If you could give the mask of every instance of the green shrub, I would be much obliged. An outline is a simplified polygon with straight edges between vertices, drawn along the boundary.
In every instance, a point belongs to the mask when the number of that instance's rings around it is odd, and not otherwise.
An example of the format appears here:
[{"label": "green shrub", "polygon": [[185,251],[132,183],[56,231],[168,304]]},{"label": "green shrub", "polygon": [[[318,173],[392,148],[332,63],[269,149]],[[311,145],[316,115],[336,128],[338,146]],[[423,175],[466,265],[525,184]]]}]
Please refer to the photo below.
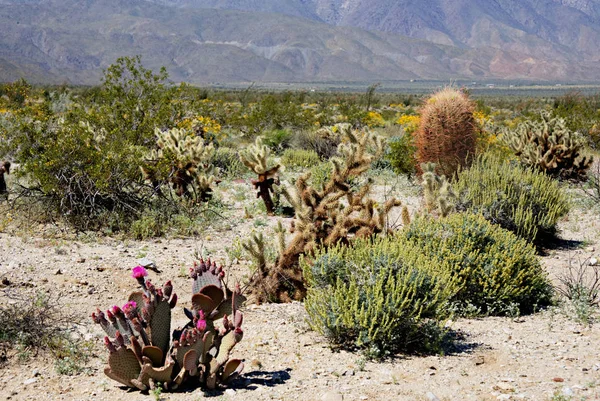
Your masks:
[{"label": "green shrub", "polygon": [[10,129],[0,134],[6,145],[1,146],[0,153],[9,155],[21,164],[20,172],[27,177],[33,189],[41,192],[47,202],[48,214],[58,212],[73,226],[79,229],[99,229],[104,227],[107,214],[117,214],[125,225],[136,219],[148,204],[147,200],[152,194],[151,188],[145,184],[139,166],[144,156],[156,142],[154,131],[156,127],[162,128],[174,126],[184,105],[183,101],[175,101],[179,88],[167,86],[167,74],[163,68],[157,75],[144,68],[139,57],[120,59],[106,70],[102,85],[87,98],[79,97],[69,110],[54,114],[48,99],[39,98],[17,115],[11,116]]},{"label": "green shrub", "polygon": [[247,169],[240,160],[238,151],[234,149],[226,147],[218,147],[212,157],[211,163],[219,172],[220,175],[225,177],[238,178],[245,173]]},{"label": "green shrub", "polygon": [[305,260],[301,262],[309,289],[305,301],[305,306],[309,316],[309,323],[314,330],[326,336],[332,343],[347,348],[359,348],[367,351],[370,356],[379,357],[399,351],[421,351],[438,347],[440,336],[425,336],[426,331],[440,334],[440,330],[425,330],[437,325],[437,320],[445,315],[447,303],[453,287],[440,277],[433,274],[425,257],[413,245],[398,242],[392,238],[379,239],[354,241],[351,247],[337,246],[327,250],[321,249],[316,252],[310,264]]},{"label": "green shrub", "polygon": [[389,151],[386,155],[387,160],[391,163],[391,166],[397,174],[405,174],[411,177],[416,171],[416,160],[415,155],[416,149],[412,135],[405,133],[404,135],[390,138],[388,142],[389,146]]},{"label": "green shrub", "polygon": [[330,179],[333,168],[332,163],[328,161],[324,161],[317,164],[313,166],[310,170],[310,182],[312,186],[318,190],[322,190],[326,182]]},{"label": "green shrub", "polygon": [[457,181],[453,186],[459,197],[456,204],[456,209],[460,211],[469,211],[482,214],[486,219],[503,227],[530,241],[538,243],[543,239],[555,234],[558,220],[569,212],[569,204],[567,198],[561,190],[558,183],[542,173],[526,169],[513,163],[501,161],[493,157],[483,156],[469,169],[459,173]]},{"label": "green shrub", "polygon": [[485,220],[484,216],[467,213],[459,213],[440,220],[422,217],[414,220],[400,235],[429,259],[431,267],[443,277],[451,276],[458,280],[459,291],[452,297],[452,301],[459,311],[474,307],[485,315],[500,315],[508,313],[515,307],[522,313],[532,313],[536,305],[541,306],[546,305],[550,302],[551,292],[550,284],[536,256],[534,248],[524,240],[504,229]]},{"label": "green shrub", "polygon": [[533,312],[537,306],[547,305],[551,298],[551,286],[537,258],[533,247],[512,233],[488,222],[481,215],[455,214],[438,220],[427,217],[421,217],[412,222],[404,231],[394,236],[356,240],[349,246],[340,245],[317,250],[313,256],[300,260],[308,287],[305,303],[311,327],[328,338],[335,345],[366,350],[373,357],[400,351],[440,350],[441,330],[431,330],[454,311],[459,314],[498,315]]},{"label": "green shrub", "polygon": [[289,148],[293,133],[291,131],[286,129],[280,129],[278,130],[273,130],[267,131],[262,135],[263,143],[274,151],[280,151]]},{"label": "green shrub", "polygon": [[283,154],[281,159],[281,163],[285,166],[289,168],[309,168],[320,163],[321,161],[318,154],[314,150],[294,149],[286,149]]},{"label": "green shrub", "polygon": [[337,155],[337,150],[338,146],[341,142],[342,135],[340,133],[343,129],[344,124],[339,124],[332,127],[326,127],[315,131],[309,130],[303,130],[296,132],[291,141],[291,146],[296,149],[300,149],[311,150],[317,153],[322,160],[327,160]]}]

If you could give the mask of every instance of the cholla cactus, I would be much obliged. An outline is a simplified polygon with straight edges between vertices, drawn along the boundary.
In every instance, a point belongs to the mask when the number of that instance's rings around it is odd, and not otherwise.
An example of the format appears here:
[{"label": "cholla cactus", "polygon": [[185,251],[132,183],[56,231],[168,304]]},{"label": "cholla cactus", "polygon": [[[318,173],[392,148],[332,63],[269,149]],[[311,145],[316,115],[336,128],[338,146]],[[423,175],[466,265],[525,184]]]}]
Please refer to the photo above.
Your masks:
[{"label": "cholla cactus", "polygon": [[204,202],[209,200],[212,196],[212,190],[211,185],[216,182],[215,178],[216,170],[210,161],[214,154],[215,150],[212,144],[206,145],[201,137],[191,135],[184,129],[174,128],[166,131],[156,130],[158,150],[153,150],[148,156],[146,166],[141,167],[145,177],[159,190],[162,179],[160,170],[168,169],[167,178],[178,196],[192,198]]},{"label": "cholla cactus", "polygon": [[7,187],[4,175],[5,174],[9,175],[10,171],[11,163],[8,161],[4,161],[0,162],[0,195],[4,195],[7,194]]},{"label": "cholla cactus", "polygon": [[[186,326],[171,333],[171,309],[175,307],[177,298],[170,280],[159,290],[146,278],[147,273],[141,265],[133,269],[133,274],[143,290],[131,294],[127,303],[121,308],[115,306],[104,313],[98,309],[91,318],[103,328],[107,335],[104,342],[109,352],[108,364],[104,371],[107,376],[124,385],[144,391],[161,382],[164,389],[176,389],[185,381],[193,381],[209,389],[226,384],[241,373],[244,365],[240,359],[230,359],[231,350],[243,337],[242,325],[243,317],[237,308],[244,300],[239,291],[239,286],[232,292],[223,283],[224,270],[213,262],[200,260],[191,270],[193,285],[192,310],[184,310],[190,321]],[[176,338],[171,345],[171,337]]]},{"label": "cholla cactus", "polygon": [[589,168],[593,161],[592,157],[586,157],[581,154],[585,144],[584,140],[576,133],[571,131],[566,125],[565,119],[559,118],[552,118],[549,112],[542,112],[540,122],[532,121],[526,121],[518,125],[515,131],[505,130],[502,136],[504,140],[524,165],[535,168],[551,176],[579,180],[584,179]]},{"label": "cholla cactus", "polygon": [[[301,270],[298,263],[301,255],[312,253],[319,245],[329,246],[350,241],[354,237],[366,237],[387,231],[386,218],[392,208],[401,204],[399,200],[391,199],[379,206],[373,199],[367,197],[371,186],[368,182],[354,189],[350,186],[349,181],[359,176],[369,168],[372,161],[383,153],[384,143],[382,138],[371,133],[354,131],[347,129],[345,133],[346,142],[339,145],[338,152],[342,157],[332,160],[333,170],[328,181],[320,191],[308,184],[310,173],[306,174],[297,179],[294,193],[283,192],[296,212],[289,232],[293,234],[290,243],[286,244],[284,239],[285,231],[278,229],[279,240],[278,245],[280,252],[274,267],[266,266],[265,257],[257,258],[259,267],[252,284],[257,301],[275,300],[284,301],[303,298],[306,292]],[[255,238],[245,246],[255,257],[264,247],[262,238]]]},{"label": "cholla cactus", "polygon": [[424,198],[425,208],[428,213],[431,213],[435,211],[442,217],[446,217],[454,208],[454,203],[456,202],[457,196],[445,176],[438,176],[435,172],[435,163],[424,163],[420,166],[423,172],[421,185],[422,185],[424,192]]},{"label": "cholla cactus", "polygon": [[258,179],[251,182],[258,191],[257,196],[263,199],[268,215],[274,215],[275,206],[271,194],[274,193],[273,185],[279,184],[278,172],[282,167],[279,163],[273,166],[269,166],[269,162],[270,150],[267,146],[262,144],[261,138],[257,138],[254,145],[250,146],[246,151],[240,153],[240,161],[258,175]]}]

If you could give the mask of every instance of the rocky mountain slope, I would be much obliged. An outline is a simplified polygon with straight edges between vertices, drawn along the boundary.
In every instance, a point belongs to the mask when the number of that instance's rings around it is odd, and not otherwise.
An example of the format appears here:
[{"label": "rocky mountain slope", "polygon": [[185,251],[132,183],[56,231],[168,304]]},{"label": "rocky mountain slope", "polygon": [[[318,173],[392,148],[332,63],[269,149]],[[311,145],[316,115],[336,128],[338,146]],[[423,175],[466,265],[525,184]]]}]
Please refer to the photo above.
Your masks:
[{"label": "rocky mountain slope", "polygon": [[121,1],[110,0],[0,0],[0,80],[12,80],[22,75],[34,81],[82,83],[97,83],[102,71],[119,56],[141,54],[146,65],[154,69],[164,65],[174,80],[195,83],[214,83],[338,81],[368,81],[424,79],[494,78],[587,81],[600,79],[597,48],[600,44],[600,26],[597,22],[599,0],[529,0],[522,2],[511,0],[486,1],[404,0],[159,0],[152,1],[136,0]]}]

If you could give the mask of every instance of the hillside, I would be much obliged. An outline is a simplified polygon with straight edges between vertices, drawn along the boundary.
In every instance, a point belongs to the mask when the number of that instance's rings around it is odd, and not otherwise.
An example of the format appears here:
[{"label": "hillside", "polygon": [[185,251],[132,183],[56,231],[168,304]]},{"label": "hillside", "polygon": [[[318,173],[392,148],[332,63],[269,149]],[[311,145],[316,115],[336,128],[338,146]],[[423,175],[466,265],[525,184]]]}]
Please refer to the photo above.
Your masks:
[{"label": "hillside", "polygon": [[[141,54],[146,66],[155,69],[166,66],[173,80],[195,83],[217,83],[337,81],[370,81],[420,79],[499,78],[553,80],[599,80],[600,72],[592,49],[600,40],[596,41],[596,30],[589,28],[588,42],[579,39],[586,51],[553,44],[536,35],[523,35],[516,29],[509,35],[499,29],[509,25],[488,22],[489,41],[484,38],[485,23],[480,21],[477,36],[460,35],[460,24],[451,25],[455,31],[448,31],[441,21],[437,30],[430,28],[422,38],[411,38],[386,28],[386,22],[401,2],[378,0],[382,8],[361,9],[361,2],[347,1],[343,10],[334,6],[340,2],[328,1],[329,8],[317,1],[242,1],[230,2],[214,0],[143,1],[89,0],[84,3],[73,0],[0,0],[0,23],[4,31],[0,38],[0,80],[8,81],[22,75],[37,82],[97,83],[102,71],[119,56]],[[354,17],[357,21],[362,13],[368,21],[379,21],[379,25],[362,27],[384,31],[370,31],[351,25]],[[522,40],[505,46],[503,42],[520,35]],[[233,3],[247,10],[229,10]],[[415,36],[416,27],[403,32]],[[435,14],[435,8],[423,10]]]}]

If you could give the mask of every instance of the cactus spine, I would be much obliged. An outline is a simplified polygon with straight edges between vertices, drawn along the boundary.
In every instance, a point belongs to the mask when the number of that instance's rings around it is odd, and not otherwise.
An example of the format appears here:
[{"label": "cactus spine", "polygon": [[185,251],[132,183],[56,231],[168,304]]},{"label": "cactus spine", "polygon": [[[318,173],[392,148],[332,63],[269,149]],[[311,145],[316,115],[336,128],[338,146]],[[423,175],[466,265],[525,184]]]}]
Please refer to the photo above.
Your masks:
[{"label": "cactus spine", "polygon": [[460,167],[469,166],[475,154],[476,144],[477,124],[473,114],[475,106],[465,93],[453,88],[446,88],[432,95],[421,109],[421,118],[419,127],[415,135],[415,144],[417,148],[416,157],[419,163],[432,162],[436,164],[437,173],[451,178]]}]

